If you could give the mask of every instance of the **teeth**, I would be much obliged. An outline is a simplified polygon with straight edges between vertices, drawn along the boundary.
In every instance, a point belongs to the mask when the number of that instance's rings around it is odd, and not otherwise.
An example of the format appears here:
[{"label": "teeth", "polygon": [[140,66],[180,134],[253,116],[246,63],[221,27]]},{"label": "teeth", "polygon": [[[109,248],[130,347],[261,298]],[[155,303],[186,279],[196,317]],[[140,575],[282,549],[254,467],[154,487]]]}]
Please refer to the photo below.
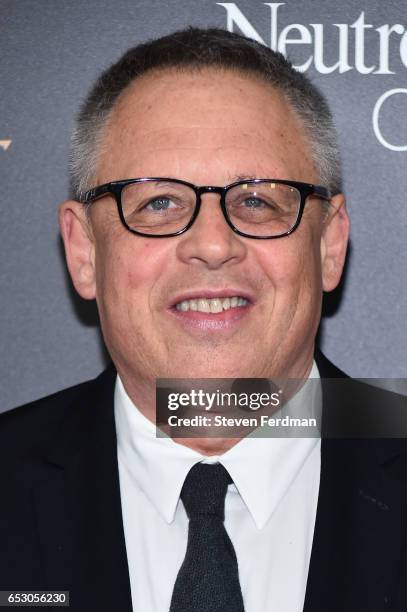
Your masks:
[{"label": "teeth", "polygon": [[223,311],[223,305],[220,299],[212,299],[209,301],[210,305],[210,309],[211,313],[215,314]]},{"label": "teeth", "polygon": [[[197,302],[197,311],[207,313],[211,312],[210,311],[210,304],[208,300],[203,299],[199,299]],[[181,302],[189,305],[189,301],[184,301],[186,302]]]},{"label": "teeth", "polygon": [[247,300],[239,296],[233,296],[235,297],[217,298],[211,299],[201,298],[181,301],[183,302],[176,304],[176,309],[183,312],[192,311],[196,311],[206,313],[216,314],[229,309],[244,306],[249,302]]}]

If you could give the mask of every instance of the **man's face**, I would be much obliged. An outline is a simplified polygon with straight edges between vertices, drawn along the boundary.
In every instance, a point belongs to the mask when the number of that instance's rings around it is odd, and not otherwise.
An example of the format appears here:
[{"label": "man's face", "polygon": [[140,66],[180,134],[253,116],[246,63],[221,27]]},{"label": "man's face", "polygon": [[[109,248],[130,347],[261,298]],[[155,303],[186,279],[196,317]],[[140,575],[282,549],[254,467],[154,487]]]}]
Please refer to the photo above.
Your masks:
[{"label": "man's face", "polygon": [[[290,236],[274,240],[258,240],[241,237],[232,231],[223,218],[218,194],[204,194],[199,215],[191,229],[176,238],[150,238],[133,235],[121,225],[114,199],[108,196],[94,202],[91,209],[91,235],[79,237],[80,208],[69,202],[62,206],[61,221],[71,273],[76,287],[83,297],[96,297],[106,344],[122,378],[131,386],[160,377],[268,377],[274,375],[305,376],[311,367],[315,336],[319,320],[322,289],[331,289],[339,282],[347,238],[347,217],[343,207],[329,223],[324,221],[322,200],[309,197],[299,228]],[[279,94],[266,84],[246,75],[209,70],[198,72],[166,71],[145,76],[129,87],[121,97],[109,121],[97,170],[95,184],[135,177],[173,177],[196,184],[223,186],[241,178],[274,178],[319,183],[305,132],[296,116]],[[177,310],[177,304],[189,299],[226,298],[245,297],[246,304],[215,313]],[[339,195],[336,200],[337,207],[342,203]]]}]

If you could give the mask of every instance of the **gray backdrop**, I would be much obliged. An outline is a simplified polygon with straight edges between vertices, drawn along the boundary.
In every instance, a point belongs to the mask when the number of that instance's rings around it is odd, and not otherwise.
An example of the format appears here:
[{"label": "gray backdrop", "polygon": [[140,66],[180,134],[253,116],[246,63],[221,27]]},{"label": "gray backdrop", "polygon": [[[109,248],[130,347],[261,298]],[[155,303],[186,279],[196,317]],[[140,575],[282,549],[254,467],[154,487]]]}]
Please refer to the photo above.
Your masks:
[{"label": "gray backdrop", "polygon": [[[340,368],[357,377],[406,378],[407,232],[406,176],[407,144],[407,1],[386,3],[379,0],[346,0],[340,4],[330,0],[288,0],[280,3],[240,0],[234,3],[217,3],[213,0],[114,0],[0,0],[1,69],[0,160],[1,190],[0,271],[1,295],[1,411],[96,375],[106,363],[93,305],[75,298],[66,274],[57,227],[57,204],[68,196],[66,162],[73,115],[94,78],[133,44],[190,24],[201,26],[213,25],[239,31],[279,48],[312,77],[328,97],[336,117],[342,147],[346,190],[352,221],[351,249],[343,285],[326,302],[321,338],[322,349]],[[387,381],[388,385],[405,391],[405,381]]]}]

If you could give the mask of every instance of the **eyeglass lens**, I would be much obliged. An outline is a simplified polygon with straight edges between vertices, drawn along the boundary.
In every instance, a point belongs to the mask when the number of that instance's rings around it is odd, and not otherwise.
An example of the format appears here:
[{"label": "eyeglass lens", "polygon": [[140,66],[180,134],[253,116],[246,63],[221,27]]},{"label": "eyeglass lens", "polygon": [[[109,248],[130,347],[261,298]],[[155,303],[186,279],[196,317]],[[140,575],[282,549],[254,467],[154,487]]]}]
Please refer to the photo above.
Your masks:
[{"label": "eyeglass lens", "polygon": [[[244,182],[227,190],[225,201],[227,213],[231,223],[237,230],[252,236],[277,236],[289,232],[296,223],[300,209],[301,195],[297,188],[287,185],[266,181],[253,184]],[[196,203],[195,191],[187,185],[165,181],[150,181],[152,182],[131,183],[123,188],[121,201],[124,219],[130,228],[143,233],[161,235],[176,233],[187,226],[194,214]]]}]

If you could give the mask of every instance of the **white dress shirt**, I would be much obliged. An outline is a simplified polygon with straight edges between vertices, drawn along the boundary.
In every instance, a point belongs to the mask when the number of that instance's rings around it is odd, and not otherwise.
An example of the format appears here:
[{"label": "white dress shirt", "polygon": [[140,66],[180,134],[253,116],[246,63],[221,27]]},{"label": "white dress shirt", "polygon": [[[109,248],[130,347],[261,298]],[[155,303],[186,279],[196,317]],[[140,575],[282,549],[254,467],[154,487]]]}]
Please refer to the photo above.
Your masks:
[{"label": "white dress shirt", "polygon": [[[129,569],[133,612],[168,612],[174,584],[186,551],[188,528],[188,519],[179,495],[186,476],[192,466],[201,461],[222,463],[229,472],[234,484],[229,485],[225,501],[225,527],[235,548],[239,569],[239,576],[246,612],[301,612],[303,608],[314,529],[320,476],[320,438],[284,438],[246,437],[221,456],[208,458],[168,438],[156,437],[155,426],[133,405],[118,376],[115,391],[115,415],[117,434],[120,487],[125,539]],[[318,371],[314,362],[310,377],[319,378]]]}]

